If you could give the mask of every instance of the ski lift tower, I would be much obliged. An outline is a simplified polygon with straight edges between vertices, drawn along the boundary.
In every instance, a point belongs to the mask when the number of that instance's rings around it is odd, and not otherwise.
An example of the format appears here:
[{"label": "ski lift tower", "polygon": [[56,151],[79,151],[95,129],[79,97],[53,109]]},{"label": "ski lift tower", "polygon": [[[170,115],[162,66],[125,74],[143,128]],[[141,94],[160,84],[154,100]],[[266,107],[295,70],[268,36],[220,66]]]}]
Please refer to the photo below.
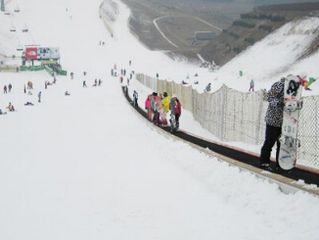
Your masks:
[{"label": "ski lift tower", "polygon": [[4,12],[5,10],[4,0],[1,0],[1,11]]}]

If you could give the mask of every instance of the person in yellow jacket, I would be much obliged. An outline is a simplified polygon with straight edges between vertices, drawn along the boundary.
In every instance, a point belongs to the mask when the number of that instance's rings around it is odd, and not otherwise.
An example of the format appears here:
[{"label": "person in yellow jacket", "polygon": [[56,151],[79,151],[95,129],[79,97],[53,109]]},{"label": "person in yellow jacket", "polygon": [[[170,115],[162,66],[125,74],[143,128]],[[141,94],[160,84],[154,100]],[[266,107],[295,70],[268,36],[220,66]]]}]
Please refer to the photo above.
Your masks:
[{"label": "person in yellow jacket", "polygon": [[167,92],[164,92],[163,95],[164,99],[163,97],[162,103],[163,109],[165,113],[168,113],[169,111],[169,105],[171,97],[169,96],[168,96]]}]

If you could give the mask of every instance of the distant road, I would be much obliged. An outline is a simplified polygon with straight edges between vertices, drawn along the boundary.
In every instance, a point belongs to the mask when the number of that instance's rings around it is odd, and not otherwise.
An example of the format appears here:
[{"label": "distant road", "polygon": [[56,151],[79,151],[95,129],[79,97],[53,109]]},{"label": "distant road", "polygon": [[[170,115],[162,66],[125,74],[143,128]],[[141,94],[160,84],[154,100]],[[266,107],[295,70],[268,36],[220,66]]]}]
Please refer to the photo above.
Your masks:
[{"label": "distant road", "polygon": [[204,20],[198,17],[192,17],[203,23],[209,26],[211,26],[211,27],[220,31],[222,31],[222,29]]},{"label": "distant road", "polygon": [[[179,48],[179,46],[170,40],[163,32],[158,25],[158,23],[157,22],[162,19],[169,17],[170,16],[162,16],[153,20],[153,23],[156,28],[158,31],[167,42],[176,48]],[[216,30],[221,31],[222,31],[222,29],[202,19],[198,17],[188,16],[186,17],[191,17],[197,20],[198,21],[203,23],[207,25]]]},{"label": "distant road", "polygon": [[153,23],[156,28],[165,40],[167,40],[167,42],[168,42],[173,46],[176,48],[179,48],[179,46],[174,43],[162,32],[157,23],[158,20],[169,17],[167,16],[161,16],[163,17],[159,17],[153,20]]}]

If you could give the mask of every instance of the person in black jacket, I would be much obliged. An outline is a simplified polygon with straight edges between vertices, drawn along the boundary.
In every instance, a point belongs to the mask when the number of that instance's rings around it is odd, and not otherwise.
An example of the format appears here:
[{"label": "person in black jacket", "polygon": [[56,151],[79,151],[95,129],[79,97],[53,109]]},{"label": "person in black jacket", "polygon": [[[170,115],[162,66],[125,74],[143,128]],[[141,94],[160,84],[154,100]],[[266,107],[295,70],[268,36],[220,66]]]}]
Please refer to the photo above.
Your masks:
[{"label": "person in black jacket", "polygon": [[279,169],[278,160],[280,147],[280,143],[279,138],[281,134],[281,129],[283,120],[284,98],[284,86],[285,80],[283,77],[281,80],[274,83],[271,88],[267,94],[267,100],[269,103],[265,118],[266,126],[265,140],[263,145],[261,149],[260,162],[260,166],[266,169],[271,170],[270,163],[270,159],[272,148],[277,141],[276,160],[276,168]]}]

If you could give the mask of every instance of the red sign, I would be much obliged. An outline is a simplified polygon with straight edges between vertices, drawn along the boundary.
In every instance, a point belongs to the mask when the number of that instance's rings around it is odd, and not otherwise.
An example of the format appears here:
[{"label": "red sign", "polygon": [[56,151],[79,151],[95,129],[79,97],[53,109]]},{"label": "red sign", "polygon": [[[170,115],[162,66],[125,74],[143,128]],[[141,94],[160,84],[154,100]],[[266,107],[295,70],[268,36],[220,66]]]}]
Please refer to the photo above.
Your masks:
[{"label": "red sign", "polygon": [[36,47],[28,47],[30,48],[26,48],[26,50],[25,54],[26,60],[36,60],[38,58],[37,49]]}]

